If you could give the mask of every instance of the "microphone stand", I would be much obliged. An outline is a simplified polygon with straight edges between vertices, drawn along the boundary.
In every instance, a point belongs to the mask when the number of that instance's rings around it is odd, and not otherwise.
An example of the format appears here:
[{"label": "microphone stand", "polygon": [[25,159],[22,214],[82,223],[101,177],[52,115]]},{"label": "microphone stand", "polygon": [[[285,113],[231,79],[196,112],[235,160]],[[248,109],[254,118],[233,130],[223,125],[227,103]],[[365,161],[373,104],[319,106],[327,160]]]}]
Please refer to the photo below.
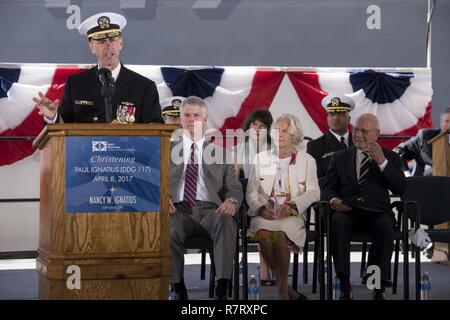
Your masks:
[{"label": "microphone stand", "polygon": [[106,123],[111,123],[112,121],[112,103],[111,105],[113,95],[114,93],[114,83],[108,83],[104,84],[101,89],[101,95],[103,96],[105,105],[105,117]]},{"label": "microphone stand", "polygon": [[102,68],[98,70],[98,72],[100,81],[102,85],[101,94],[104,99],[105,107],[105,123],[112,123],[112,99],[114,92],[115,86],[115,82],[110,71],[106,68]]}]

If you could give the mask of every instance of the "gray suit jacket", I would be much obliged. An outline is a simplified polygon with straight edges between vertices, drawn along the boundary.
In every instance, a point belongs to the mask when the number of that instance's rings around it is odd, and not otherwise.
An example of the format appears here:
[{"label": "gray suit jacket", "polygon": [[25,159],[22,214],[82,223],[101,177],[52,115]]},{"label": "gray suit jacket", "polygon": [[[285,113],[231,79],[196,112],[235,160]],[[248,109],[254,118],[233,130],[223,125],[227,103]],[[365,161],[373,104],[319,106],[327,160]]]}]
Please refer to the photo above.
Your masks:
[{"label": "gray suit jacket", "polygon": [[[226,199],[232,197],[238,200],[237,209],[242,205],[243,195],[242,186],[235,172],[234,167],[230,153],[225,149],[213,143],[205,142],[203,146],[203,159],[201,167],[204,174],[205,184],[207,189],[209,201],[215,203],[219,206]],[[183,140],[171,142],[170,171],[170,192],[173,203],[181,202],[179,191],[181,182],[184,177],[183,148]],[[211,157],[207,157],[212,154],[213,160],[211,162]]]}]

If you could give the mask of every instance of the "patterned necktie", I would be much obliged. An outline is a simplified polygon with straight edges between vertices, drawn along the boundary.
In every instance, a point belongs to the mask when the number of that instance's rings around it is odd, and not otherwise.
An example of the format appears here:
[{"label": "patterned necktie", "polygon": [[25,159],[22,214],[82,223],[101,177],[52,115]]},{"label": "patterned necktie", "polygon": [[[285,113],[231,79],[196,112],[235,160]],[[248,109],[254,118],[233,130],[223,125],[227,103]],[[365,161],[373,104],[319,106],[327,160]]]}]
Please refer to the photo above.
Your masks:
[{"label": "patterned necktie", "polygon": [[191,149],[191,153],[189,161],[187,165],[185,176],[184,197],[184,202],[191,206],[191,207],[195,206],[196,202],[197,187],[198,175],[198,165],[195,153],[195,143],[193,143]]},{"label": "patterned necktie", "polygon": [[363,156],[364,156],[361,162],[359,179],[358,182],[360,185],[366,181],[368,177],[369,171],[370,160],[369,155],[367,152],[363,152]]},{"label": "patterned necktie", "polygon": [[345,138],[342,136],[341,135],[340,144],[342,147],[343,148],[347,148],[347,146],[345,142]]}]

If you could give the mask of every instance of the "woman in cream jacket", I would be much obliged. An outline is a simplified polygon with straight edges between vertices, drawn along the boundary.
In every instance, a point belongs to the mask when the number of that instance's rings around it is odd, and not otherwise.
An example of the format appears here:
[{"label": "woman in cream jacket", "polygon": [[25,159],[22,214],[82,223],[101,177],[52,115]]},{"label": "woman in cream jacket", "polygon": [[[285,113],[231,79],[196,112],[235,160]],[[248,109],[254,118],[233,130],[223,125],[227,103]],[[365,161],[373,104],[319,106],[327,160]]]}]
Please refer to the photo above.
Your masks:
[{"label": "woman in cream jacket", "polygon": [[278,281],[280,299],[306,299],[306,297],[288,286],[288,274],[291,251],[300,252],[304,245],[306,235],[305,224],[305,211],[310,205],[319,200],[320,195],[315,160],[310,155],[303,151],[297,151],[296,147],[300,145],[303,140],[303,132],[298,119],[294,116],[289,114],[283,114],[276,122],[272,135],[276,147],[274,150],[262,152],[256,155],[254,168],[250,174],[247,190],[246,199],[250,208],[248,214],[252,217],[248,236],[253,236],[258,240],[262,254]]}]

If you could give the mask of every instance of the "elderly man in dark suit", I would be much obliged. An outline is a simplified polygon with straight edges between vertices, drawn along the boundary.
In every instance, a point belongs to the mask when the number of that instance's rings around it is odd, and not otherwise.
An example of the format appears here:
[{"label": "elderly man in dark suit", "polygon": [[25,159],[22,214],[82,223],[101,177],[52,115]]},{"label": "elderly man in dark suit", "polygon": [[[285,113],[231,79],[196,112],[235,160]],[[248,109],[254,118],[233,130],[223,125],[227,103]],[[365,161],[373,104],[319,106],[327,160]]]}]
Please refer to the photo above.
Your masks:
[{"label": "elderly man in dark suit", "polygon": [[355,104],[352,99],[342,94],[331,93],[323,98],[322,105],[325,109],[327,113],[327,123],[330,130],[320,137],[307,143],[307,152],[316,160],[317,168],[317,175],[319,179],[319,185],[323,191],[324,180],[331,157],[334,152],[345,149],[353,145],[352,136],[348,129],[350,121],[350,111],[354,108]]},{"label": "elderly man in dark suit", "polygon": [[81,73],[70,76],[66,82],[60,107],[58,100],[52,101],[39,92],[39,97],[33,98],[40,115],[44,115],[44,120],[48,123],[64,122],[69,123],[107,123],[105,100],[101,93],[102,85],[99,79],[99,69],[106,71],[110,76],[110,81],[115,83],[111,98],[111,120],[128,123],[163,123],[159,101],[158,91],[154,82],[127,68],[120,61],[120,53],[123,47],[122,30],[126,25],[126,19],[121,15],[107,12],[97,14],[86,19],[79,27],[79,33],[88,37],[89,50],[98,58],[98,65]]},{"label": "elderly man in dark suit", "polygon": [[381,287],[374,290],[373,298],[377,300],[384,299],[384,286],[388,279],[390,264],[393,248],[393,230],[395,219],[390,208],[390,201],[389,190],[394,194],[402,194],[406,185],[406,179],[402,170],[401,159],[395,152],[382,148],[377,142],[380,132],[379,120],[372,114],[363,114],[357,120],[353,129],[353,147],[335,153],[330,162],[325,181],[324,197],[334,210],[331,217],[330,234],[331,251],[334,261],[336,273],[341,282],[341,300],[353,299],[349,278],[350,274],[350,238],[352,233],[359,230],[369,232],[374,237],[372,263],[380,267],[381,275]]},{"label": "elderly man in dark suit", "polygon": [[179,141],[172,142],[171,151],[170,176],[171,188],[170,211],[170,244],[172,259],[173,273],[171,282],[175,291],[175,299],[186,300],[188,297],[183,278],[184,268],[184,240],[193,235],[209,235],[213,242],[217,282],[215,299],[225,300],[227,296],[227,287],[232,275],[232,270],[237,232],[237,227],[233,217],[243,198],[242,188],[234,169],[234,163],[229,153],[220,146],[205,141],[205,126],[207,118],[206,105],[202,99],[193,96],[185,99],[181,106],[181,120],[182,132]]},{"label": "elderly man in dark suit", "polygon": [[[414,176],[431,175],[431,170],[425,170],[426,166],[432,166],[432,145],[428,143],[428,142],[440,133],[450,130],[450,107],[444,110],[440,117],[440,129],[427,128],[427,129],[420,129],[416,136],[413,137],[397,146],[394,150],[396,152],[400,155],[403,160],[415,160],[416,164],[413,173]],[[409,170],[405,163],[404,167],[405,171]]]}]

